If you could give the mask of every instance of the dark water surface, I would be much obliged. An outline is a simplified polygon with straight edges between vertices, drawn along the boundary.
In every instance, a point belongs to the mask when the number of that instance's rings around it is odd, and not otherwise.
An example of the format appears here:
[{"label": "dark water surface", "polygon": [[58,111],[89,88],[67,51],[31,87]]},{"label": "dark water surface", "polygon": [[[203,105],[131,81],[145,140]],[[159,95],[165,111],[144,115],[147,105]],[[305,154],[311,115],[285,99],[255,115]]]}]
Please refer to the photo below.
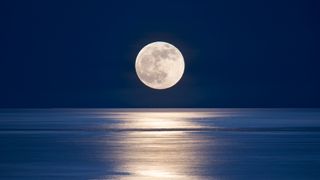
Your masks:
[{"label": "dark water surface", "polygon": [[320,179],[320,109],[44,109],[34,110],[0,110],[0,179],[130,179],[139,180],[150,179],[205,179]]}]

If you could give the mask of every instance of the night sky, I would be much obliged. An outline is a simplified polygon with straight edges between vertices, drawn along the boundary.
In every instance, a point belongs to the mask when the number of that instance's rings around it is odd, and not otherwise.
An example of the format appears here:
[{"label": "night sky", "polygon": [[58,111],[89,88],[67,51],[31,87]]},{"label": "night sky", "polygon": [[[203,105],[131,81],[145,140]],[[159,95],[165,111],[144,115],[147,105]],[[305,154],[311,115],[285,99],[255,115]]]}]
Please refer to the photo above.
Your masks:
[{"label": "night sky", "polygon": [[[320,107],[320,1],[298,0],[234,1],[169,0],[153,1],[148,0],[130,1],[42,1],[23,1],[5,0],[0,2],[0,106],[9,108],[88,107],[210,107]],[[136,56],[142,47],[153,41],[166,41],[178,47],[185,57],[186,68],[181,81],[172,88],[160,91],[149,88],[140,82],[136,74],[134,66]]]}]

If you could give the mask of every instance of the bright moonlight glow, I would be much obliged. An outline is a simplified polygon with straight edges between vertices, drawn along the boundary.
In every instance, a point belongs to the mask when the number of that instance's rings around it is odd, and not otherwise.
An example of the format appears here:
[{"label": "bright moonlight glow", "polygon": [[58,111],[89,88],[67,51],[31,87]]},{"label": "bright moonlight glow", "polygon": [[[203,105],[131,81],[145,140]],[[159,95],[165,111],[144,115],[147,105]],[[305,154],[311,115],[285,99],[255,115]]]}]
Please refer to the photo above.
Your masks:
[{"label": "bright moonlight glow", "polygon": [[175,85],[181,78],[184,72],[185,65],[183,56],[179,50],[174,46],[168,43],[164,42],[154,42],[149,44],[142,48],[137,57],[135,65],[136,71],[139,78],[143,83],[149,87],[156,89],[166,89],[171,87]]}]

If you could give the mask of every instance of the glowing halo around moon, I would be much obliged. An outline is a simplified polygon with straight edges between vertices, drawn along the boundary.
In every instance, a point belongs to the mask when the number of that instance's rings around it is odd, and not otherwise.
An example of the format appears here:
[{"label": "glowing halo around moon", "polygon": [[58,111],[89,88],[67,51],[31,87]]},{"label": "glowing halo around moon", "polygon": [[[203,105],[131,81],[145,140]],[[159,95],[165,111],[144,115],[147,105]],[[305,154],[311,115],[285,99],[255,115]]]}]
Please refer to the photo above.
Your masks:
[{"label": "glowing halo around moon", "polygon": [[136,59],[135,66],[136,72],[140,80],[147,86],[154,89],[166,89],[171,87],[175,85],[181,78],[184,72],[185,66],[184,59],[180,51],[176,47],[171,44],[164,42],[157,41],[149,44],[142,48],[138,54]]}]

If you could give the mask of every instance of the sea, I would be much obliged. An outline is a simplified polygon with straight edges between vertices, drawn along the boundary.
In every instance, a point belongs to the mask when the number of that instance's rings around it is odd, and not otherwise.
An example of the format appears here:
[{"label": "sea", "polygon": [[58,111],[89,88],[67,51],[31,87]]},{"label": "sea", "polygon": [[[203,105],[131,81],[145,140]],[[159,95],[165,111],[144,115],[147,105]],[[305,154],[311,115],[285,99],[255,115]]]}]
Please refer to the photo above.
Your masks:
[{"label": "sea", "polygon": [[267,179],[320,179],[320,109],[256,109],[251,109],[0,109],[0,179],[25,179],[29,180],[64,179],[121,180],[168,180],[200,180]]}]

